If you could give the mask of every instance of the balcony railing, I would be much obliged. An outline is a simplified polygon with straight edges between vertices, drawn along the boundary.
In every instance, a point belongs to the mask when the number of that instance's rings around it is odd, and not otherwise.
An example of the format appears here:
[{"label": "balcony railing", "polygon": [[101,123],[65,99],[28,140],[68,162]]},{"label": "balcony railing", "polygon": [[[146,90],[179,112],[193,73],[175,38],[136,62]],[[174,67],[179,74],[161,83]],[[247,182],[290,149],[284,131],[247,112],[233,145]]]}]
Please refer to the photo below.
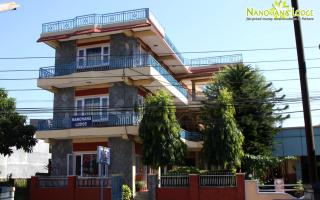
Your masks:
[{"label": "balcony railing", "polygon": [[[89,126],[80,126],[83,127],[112,127],[130,125],[136,125],[140,124],[141,116],[135,113],[130,111],[131,112],[127,112],[124,114],[120,114],[117,112],[111,112],[107,114],[107,116],[96,115],[90,116],[92,119]],[[39,120],[37,128],[37,130],[41,131],[48,130],[57,130],[75,128],[72,124],[72,118],[53,118],[55,119],[45,120]]]},{"label": "balcony railing", "polygon": [[242,54],[234,54],[232,55],[227,55],[211,57],[200,58],[192,59],[185,60],[185,65],[187,65],[193,67],[200,67],[217,64],[227,64],[238,63],[242,63],[243,61],[243,59]]},{"label": "balcony railing", "polygon": [[149,15],[149,9],[147,8],[142,8],[144,9],[139,9],[120,12],[111,13],[107,14],[94,14],[78,16],[72,19],[57,21],[56,22],[44,23],[42,26],[42,33],[46,33],[57,32],[65,31],[81,27],[91,25],[109,25],[119,23],[134,21],[145,19],[148,19]]},{"label": "balcony railing", "polygon": [[146,54],[140,54],[142,55],[124,56],[111,56],[108,64],[100,60],[88,62],[84,65],[79,66],[77,63],[73,63],[66,65],[58,65],[50,67],[46,67],[40,68],[39,73],[39,78],[49,78],[57,76],[66,75],[71,74],[75,72],[96,71],[104,71],[108,70],[128,68],[145,67],[152,67],[158,71],[162,76],[166,78],[166,80],[186,97],[188,96],[187,90],[164,68],[163,68],[161,64],[150,55]]},{"label": "balcony railing", "polygon": [[183,130],[180,133],[180,137],[187,140],[192,141],[203,141],[203,135],[201,133],[197,132],[192,132],[181,129]]}]

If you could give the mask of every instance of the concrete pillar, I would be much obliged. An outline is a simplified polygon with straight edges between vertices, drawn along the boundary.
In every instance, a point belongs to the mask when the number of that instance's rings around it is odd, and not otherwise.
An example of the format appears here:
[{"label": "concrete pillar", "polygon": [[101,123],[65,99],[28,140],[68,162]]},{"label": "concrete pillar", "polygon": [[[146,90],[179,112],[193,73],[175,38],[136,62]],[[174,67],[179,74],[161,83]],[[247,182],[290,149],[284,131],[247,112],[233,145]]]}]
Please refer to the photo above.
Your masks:
[{"label": "concrete pillar", "polygon": [[158,184],[158,176],[154,174],[149,174],[147,180],[148,180],[147,184],[148,188],[148,200],[156,200],[156,192]]},{"label": "concrete pillar", "polygon": [[[68,119],[72,117],[73,116],[75,112],[72,108],[76,107],[75,106],[74,102],[75,100],[74,95],[75,97],[75,89],[71,87],[67,88],[60,88],[55,91],[54,96],[54,103],[53,107],[54,109],[53,114],[53,118],[56,119],[66,119],[65,122],[67,124],[63,124],[64,122],[63,120],[59,122],[58,126],[68,126],[69,122]],[[63,127],[66,128],[71,128],[69,127]]]},{"label": "concrete pillar", "polygon": [[135,171],[132,171],[135,169],[134,146],[134,142],[128,139],[123,139],[119,137],[114,137],[116,138],[109,138],[108,145],[110,148],[111,158],[111,162],[109,168],[109,173],[110,175],[114,175],[119,174],[117,175],[122,175],[124,179],[124,183],[130,186],[133,190],[134,192],[135,184]]},{"label": "concrete pillar", "polygon": [[192,83],[192,101],[195,101],[196,99],[196,94],[195,81],[191,81]]},{"label": "concrete pillar", "polygon": [[199,191],[199,176],[197,175],[192,174],[190,175],[189,176],[189,196],[190,200],[200,200]]},{"label": "concrete pillar", "polygon": [[50,141],[52,157],[51,164],[51,175],[56,176],[66,176],[67,174],[67,155],[72,153],[72,140],[55,140],[51,139]]},{"label": "concrete pillar", "polygon": [[38,193],[37,190],[39,188],[38,181],[38,177],[34,176],[31,177],[30,188],[30,199],[34,200],[38,199],[37,196]]},{"label": "concrete pillar", "polygon": [[237,192],[237,200],[245,200],[245,173],[237,173],[236,176]]},{"label": "concrete pillar", "polygon": [[67,192],[68,198],[68,199],[73,200],[75,197],[76,181],[77,177],[75,176],[69,176],[67,182],[68,180],[67,184],[68,183],[67,187],[68,193]]},{"label": "concrete pillar", "polygon": [[63,75],[70,74],[75,71],[76,61],[77,61],[77,57],[76,40],[72,40],[70,41],[60,42],[58,47],[56,48],[55,67],[55,75]]}]

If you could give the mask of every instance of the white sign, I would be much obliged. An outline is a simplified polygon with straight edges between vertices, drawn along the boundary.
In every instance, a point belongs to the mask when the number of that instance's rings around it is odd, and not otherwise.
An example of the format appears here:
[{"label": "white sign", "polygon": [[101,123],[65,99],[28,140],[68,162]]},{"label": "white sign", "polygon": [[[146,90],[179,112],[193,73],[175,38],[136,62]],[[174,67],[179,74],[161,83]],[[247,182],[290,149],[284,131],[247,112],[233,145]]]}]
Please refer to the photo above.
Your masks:
[{"label": "white sign", "polygon": [[97,149],[97,162],[100,163],[101,163],[105,164],[110,165],[110,159],[111,157],[110,152],[110,148],[104,147],[102,146],[98,146]]}]

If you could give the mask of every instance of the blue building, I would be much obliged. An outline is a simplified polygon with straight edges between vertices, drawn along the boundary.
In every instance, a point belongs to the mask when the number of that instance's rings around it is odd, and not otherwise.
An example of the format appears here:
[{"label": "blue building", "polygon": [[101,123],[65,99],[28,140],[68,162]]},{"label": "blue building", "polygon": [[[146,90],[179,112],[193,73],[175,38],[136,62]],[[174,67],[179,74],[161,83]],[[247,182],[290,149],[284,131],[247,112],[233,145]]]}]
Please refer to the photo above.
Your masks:
[{"label": "blue building", "polygon": [[[289,128],[285,128],[275,137],[274,142],[274,155],[282,157],[287,156],[296,156],[297,160],[288,162],[286,167],[287,175],[289,181],[303,180],[304,183],[308,182],[309,179],[308,170],[307,149],[305,131],[304,127],[291,127]],[[316,149],[316,153],[317,165],[318,173],[320,173],[320,126],[316,126],[314,129],[314,138]]]}]

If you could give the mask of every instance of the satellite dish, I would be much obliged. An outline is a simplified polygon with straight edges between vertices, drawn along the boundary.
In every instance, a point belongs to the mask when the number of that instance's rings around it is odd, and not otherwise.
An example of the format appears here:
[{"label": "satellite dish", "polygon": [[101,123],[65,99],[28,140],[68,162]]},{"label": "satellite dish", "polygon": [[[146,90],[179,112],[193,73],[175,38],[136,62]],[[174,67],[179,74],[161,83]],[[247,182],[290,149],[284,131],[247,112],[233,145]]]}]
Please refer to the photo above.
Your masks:
[{"label": "satellite dish", "polygon": [[8,2],[6,3],[1,3],[0,6],[0,12],[10,11],[11,10],[16,10],[19,6],[20,8],[20,5],[14,2]]}]

